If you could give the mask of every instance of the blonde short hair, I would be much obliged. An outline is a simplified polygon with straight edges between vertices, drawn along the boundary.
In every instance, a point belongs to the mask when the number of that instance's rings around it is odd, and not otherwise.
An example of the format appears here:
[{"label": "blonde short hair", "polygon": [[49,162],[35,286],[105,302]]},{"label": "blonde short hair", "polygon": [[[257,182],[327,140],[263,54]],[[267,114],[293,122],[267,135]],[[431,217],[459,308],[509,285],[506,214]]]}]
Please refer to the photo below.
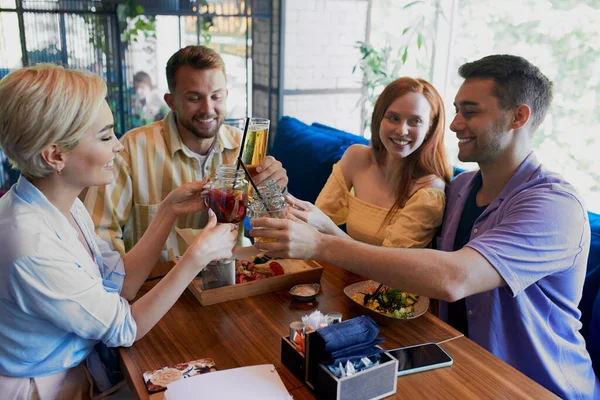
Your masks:
[{"label": "blonde short hair", "polygon": [[94,123],[107,92],[107,88],[102,78],[85,71],[68,70],[60,66],[49,64],[39,64],[32,67],[25,67],[10,73],[0,81],[0,147],[12,165],[28,178],[45,178],[55,171],[41,158],[41,152],[46,146],[55,143],[67,151],[73,149]]}]

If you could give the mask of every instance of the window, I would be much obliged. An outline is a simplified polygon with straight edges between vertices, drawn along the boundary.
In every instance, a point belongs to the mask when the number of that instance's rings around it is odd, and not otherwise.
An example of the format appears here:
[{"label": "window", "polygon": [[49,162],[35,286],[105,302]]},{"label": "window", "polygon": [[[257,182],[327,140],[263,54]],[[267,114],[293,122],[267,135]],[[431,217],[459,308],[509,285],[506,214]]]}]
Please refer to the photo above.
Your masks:
[{"label": "window", "polygon": [[[536,65],[554,84],[554,101],[544,122],[535,135],[533,145],[539,159],[550,169],[563,175],[582,195],[589,210],[600,213],[600,141],[597,137],[600,131],[600,31],[597,23],[600,19],[600,1],[548,0],[531,0],[526,2],[518,0],[455,0],[457,4],[451,23],[453,34],[449,48],[448,79],[444,97],[449,105],[463,80],[456,74],[459,66],[487,55],[507,53],[522,56]],[[448,148],[456,162],[457,145],[454,136],[450,131],[448,141]],[[452,108],[447,108],[448,116],[452,115]],[[475,166],[466,164],[462,167],[471,168]]]}]

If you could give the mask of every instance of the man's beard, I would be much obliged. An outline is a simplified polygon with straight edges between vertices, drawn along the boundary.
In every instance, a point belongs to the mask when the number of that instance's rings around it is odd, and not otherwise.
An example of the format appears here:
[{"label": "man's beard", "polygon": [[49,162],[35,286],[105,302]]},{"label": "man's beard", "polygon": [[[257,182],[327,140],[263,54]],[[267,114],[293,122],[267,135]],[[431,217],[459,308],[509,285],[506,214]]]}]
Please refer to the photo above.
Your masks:
[{"label": "man's beard", "polygon": [[[213,138],[217,133],[222,125],[225,119],[219,119],[219,117],[215,115],[204,117],[205,116],[199,117],[194,116],[192,121],[184,120],[179,120],[180,124],[192,134],[199,139]],[[202,119],[206,120],[214,117],[217,123],[215,128],[208,131],[201,131],[197,129],[197,128],[193,123],[193,119]]]},{"label": "man's beard", "polygon": [[480,134],[476,136],[476,147],[474,152],[466,159],[462,159],[459,155],[459,160],[463,162],[467,162],[488,163],[493,162],[501,153],[503,136],[510,119],[510,115],[503,115],[489,127],[486,129],[488,134],[484,135]]}]

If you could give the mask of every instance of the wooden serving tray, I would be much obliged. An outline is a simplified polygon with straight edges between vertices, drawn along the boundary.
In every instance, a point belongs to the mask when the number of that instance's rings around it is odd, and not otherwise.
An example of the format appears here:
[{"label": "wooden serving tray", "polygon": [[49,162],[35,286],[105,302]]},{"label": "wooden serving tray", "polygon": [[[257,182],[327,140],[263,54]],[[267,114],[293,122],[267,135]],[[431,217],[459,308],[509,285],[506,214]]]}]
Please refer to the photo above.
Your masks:
[{"label": "wooden serving tray", "polygon": [[190,284],[188,288],[203,306],[224,302],[290,288],[295,285],[299,284],[319,282],[323,272],[323,267],[319,265],[316,261],[290,260],[285,260],[286,263],[297,263],[306,268],[303,270],[253,281],[203,291],[201,278],[194,279]]}]

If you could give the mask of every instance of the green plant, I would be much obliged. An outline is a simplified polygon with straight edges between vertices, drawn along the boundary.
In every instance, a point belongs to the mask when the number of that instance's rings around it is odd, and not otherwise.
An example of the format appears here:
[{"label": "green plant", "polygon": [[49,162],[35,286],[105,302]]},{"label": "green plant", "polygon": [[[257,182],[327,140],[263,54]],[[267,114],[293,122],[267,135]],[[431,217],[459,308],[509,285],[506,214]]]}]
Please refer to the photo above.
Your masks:
[{"label": "green plant", "polygon": [[[213,17],[202,17],[201,22],[200,30],[203,40],[203,44],[209,44],[212,38],[212,33],[210,33],[210,30],[214,25]],[[208,12],[208,0],[201,0],[202,13]]]},{"label": "green plant", "polygon": [[[98,2],[95,11],[116,11],[120,38],[126,47],[130,42],[137,42],[142,39],[156,39],[156,17],[152,15],[145,15],[143,7],[134,0],[120,0],[115,9],[114,2],[106,1],[102,1]],[[96,49],[106,54],[106,39],[110,30],[108,25],[109,21],[101,12],[94,15],[87,15],[84,17],[86,22],[90,27],[89,32],[89,42],[93,44]],[[200,32],[202,36],[204,45],[210,43],[212,36],[210,30],[214,25],[213,17],[201,17]],[[208,13],[208,0],[201,0],[202,13]]]},{"label": "green plant", "polygon": [[156,20],[154,16],[149,16],[143,15],[145,9],[133,0],[127,0],[117,5],[115,10],[115,5],[105,1],[99,2],[95,8],[96,15],[85,14],[84,18],[89,27],[89,42],[93,45],[95,49],[105,54],[107,53],[106,39],[109,35],[110,29],[110,19],[106,17],[104,12],[116,12],[118,29],[120,35],[119,39],[127,46],[130,41],[137,42],[141,36],[146,39],[151,38],[156,38]]},{"label": "green plant", "polygon": [[438,0],[420,0],[408,2],[400,9],[405,10],[418,6],[423,6],[419,11],[421,15],[408,25],[402,29],[399,47],[393,48],[389,43],[382,47],[376,47],[367,42],[358,41],[355,46],[361,52],[361,59],[352,69],[353,74],[358,67],[362,71],[364,90],[358,105],[362,107],[362,114],[363,128],[366,132],[369,127],[373,107],[377,98],[386,86],[398,77],[400,69],[405,65],[408,59],[409,49],[413,52],[419,52],[427,46],[426,38],[433,37],[434,28],[425,17],[427,10],[434,9],[437,14],[443,17],[438,5]]},{"label": "green plant", "polygon": [[126,2],[117,6],[117,16],[121,33],[121,40],[127,43],[131,41],[137,42],[139,37],[143,37],[145,39],[152,38],[156,39],[156,20],[154,16],[149,16],[143,15],[145,9],[141,6],[136,4],[135,0],[127,0]]},{"label": "green plant", "polygon": [[[364,80],[364,84],[367,90],[367,98],[369,102],[373,103],[383,88],[393,80],[401,66],[406,62],[406,57],[399,59],[393,59],[389,56],[393,53],[392,46],[388,45],[378,49],[369,43],[358,41],[355,47],[358,48],[361,54],[361,59],[358,64],[353,67],[353,74],[358,66],[363,74]],[[402,49],[398,49],[397,53],[398,57]]]}]

